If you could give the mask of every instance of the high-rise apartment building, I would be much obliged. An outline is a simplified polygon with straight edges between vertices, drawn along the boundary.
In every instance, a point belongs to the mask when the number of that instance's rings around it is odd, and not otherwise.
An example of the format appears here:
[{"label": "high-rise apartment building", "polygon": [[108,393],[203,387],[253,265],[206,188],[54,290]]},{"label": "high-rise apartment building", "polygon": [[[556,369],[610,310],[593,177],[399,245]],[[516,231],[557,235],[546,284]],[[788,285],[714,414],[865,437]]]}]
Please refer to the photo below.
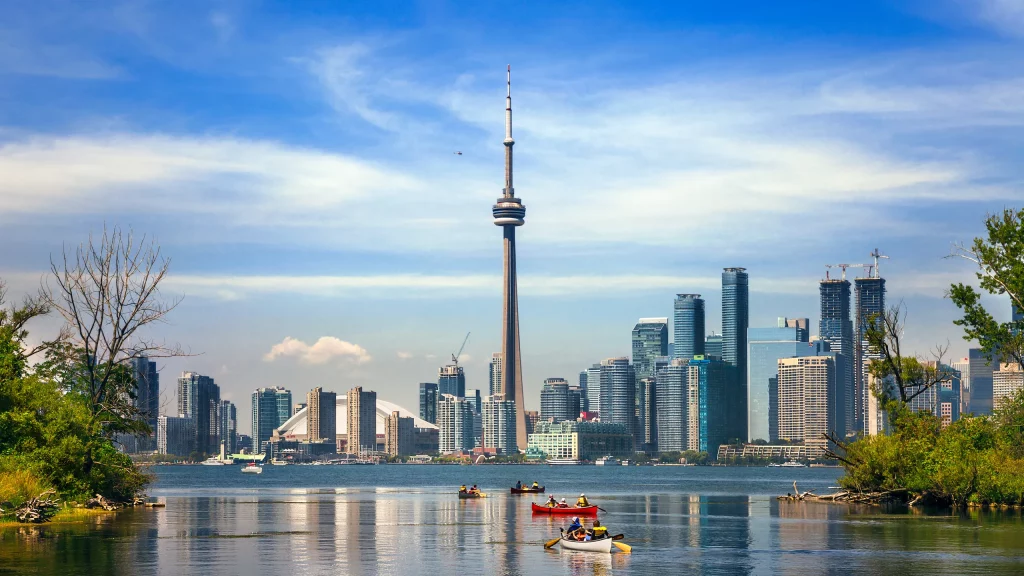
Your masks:
[{"label": "high-rise apartment building", "polygon": [[705,326],[705,304],[700,294],[677,294],[674,304],[673,347],[672,354],[673,358],[690,359],[696,356],[705,354],[704,344]]},{"label": "high-rise apartment building", "polygon": [[347,406],[347,453],[360,455],[377,452],[376,431],[376,391],[364,391],[359,385],[348,391],[346,402]]},{"label": "high-rise apartment building", "polygon": [[820,282],[820,303],[821,311],[819,325],[819,338],[828,343],[829,349],[840,357],[836,359],[836,384],[838,393],[835,399],[837,419],[834,423],[836,432],[842,437],[854,431],[853,427],[856,421],[854,413],[854,341],[853,324],[850,317],[850,282],[844,279],[833,279],[828,277]]},{"label": "high-rise apartment building", "polygon": [[601,422],[623,425],[628,433],[636,437],[635,389],[636,385],[634,369],[627,357],[605,359],[601,364],[600,385]]},{"label": "high-rise apartment building", "polygon": [[439,451],[443,454],[450,454],[454,452],[473,450],[474,445],[474,411],[467,399],[448,394],[440,395],[438,405]]},{"label": "high-rise apartment building", "polygon": [[[583,372],[586,374],[586,386],[585,386],[587,397],[586,403],[588,412],[599,414],[600,410],[601,386],[601,364],[595,364]],[[580,374],[582,379],[583,373]]]},{"label": "high-rise apartment building", "polygon": [[868,379],[868,368],[871,360],[880,358],[879,351],[870,349],[866,337],[867,330],[871,327],[872,318],[876,321],[884,313],[885,303],[885,279],[880,277],[855,278],[855,319],[856,333],[854,343],[854,356],[852,366],[854,373],[853,402],[854,400],[852,428],[857,431],[863,430],[868,396],[870,391],[867,385]]},{"label": "high-rise apartment building", "polygon": [[980,348],[970,348],[966,360],[969,366],[967,378],[969,390],[969,411],[977,415],[991,415],[993,410],[994,391],[993,386],[994,373],[997,363],[986,356]]},{"label": "high-rise apartment building", "polygon": [[574,420],[580,417],[581,412],[586,410],[586,398],[585,389],[578,385],[570,384],[568,388],[568,398],[567,419]]},{"label": "high-rise apartment building", "polygon": [[437,424],[438,385],[435,383],[420,383],[419,388],[419,415],[421,419],[432,424]]},{"label": "high-rise apartment building", "polygon": [[[748,328],[748,370],[746,375],[748,400],[747,430],[746,439],[752,441],[760,439],[775,443],[778,439],[776,426],[778,421],[777,411],[778,407],[777,387],[778,359],[805,356],[817,356],[827,351],[827,344],[822,341],[809,342],[799,340],[802,336],[799,327]],[[779,324],[785,324],[781,318]]]},{"label": "high-rise apartment building", "polygon": [[778,360],[778,383],[779,405],[778,436],[780,440],[791,441],[803,441],[805,445],[826,448],[827,442],[823,435],[834,430],[834,396],[836,385],[836,366],[833,356],[811,356],[809,357],[787,358]]},{"label": "high-rise apartment building", "polygon": [[705,338],[704,358],[715,358],[721,360],[723,356],[723,335],[713,333],[708,335]]},{"label": "high-rise apartment building", "polygon": [[159,454],[187,457],[196,451],[196,440],[197,436],[195,422],[192,418],[185,416],[159,416],[157,420],[156,437],[157,450]]},{"label": "high-rise apartment building", "polygon": [[578,415],[572,416],[570,409],[568,382],[562,378],[549,378],[544,381],[540,394],[540,419],[558,422],[566,420],[575,420]]},{"label": "high-rise apartment building", "polygon": [[732,367],[722,360],[698,356],[688,362],[687,387],[687,449],[706,452],[713,458],[717,456],[718,446],[729,442],[729,411],[732,406],[729,400],[730,393],[736,393],[729,388],[735,383],[731,373]]},{"label": "high-rise apartment building", "polygon": [[137,442],[138,451],[150,451],[156,448],[155,439],[160,397],[159,374],[157,370],[156,362],[152,362],[147,357],[141,356],[128,361],[136,383],[136,398],[134,403],[139,413],[139,417],[146,422],[150,429],[150,433],[144,438],[139,438]]},{"label": "high-rise apartment building", "polygon": [[632,332],[632,360],[637,379],[653,377],[656,371],[655,358],[668,356],[668,318],[640,318]]},{"label": "high-rise apartment building", "polygon": [[219,453],[219,443],[216,416],[217,406],[220,402],[220,389],[214,382],[213,378],[193,372],[183,372],[178,381],[178,413],[193,419],[196,430],[196,451],[206,454],[214,454]]},{"label": "high-rise apartment building", "polygon": [[515,434],[516,430],[516,406],[514,402],[506,400],[502,395],[491,395],[484,400],[482,414],[483,440],[482,446],[486,449],[497,449],[506,455],[513,455],[518,453]]},{"label": "high-rise apartment building", "polygon": [[324,392],[321,387],[317,387],[306,394],[307,403],[307,439],[311,441],[327,440],[334,443],[337,437],[336,410],[337,395],[333,392]]},{"label": "high-rise apartment building", "polygon": [[657,413],[657,396],[659,385],[654,377],[640,379],[637,383],[637,396],[638,400],[637,411],[638,415],[637,424],[637,445],[640,450],[649,453],[653,453],[659,450],[658,446]]},{"label": "high-rise apartment building", "polygon": [[[254,453],[263,453],[265,444],[273,435],[276,429],[283,424],[290,416],[290,408],[292,404],[292,396],[290,391],[282,387],[266,387],[257,389],[252,394],[251,404],[252,410],[252,437]],[[285,410],[282,415],[282,406]]]},{"label": "high-rise apartment building", "polygon": [[998,371],[994,371],[992,376],[993,388],[993,411],[999,410],[1003,402],[1009,397],[1015,394],[1024,387],[1024,372],[1019,364],[1015,363],[1001,363]]},{"label": "high-rise apartment building", "polygon": [[453,364],[442,366],[439,370],[438,383],[438,392],[439,396],[447,394],[459,397],[465,397],[466,393],[466,387],[465,376],[463,367]]},{"label": "high-rise apartment building", "polygon": [[658,450],[662,452],[685,451],[689,449],[687,438],[687,406],[688,360],[674,359],[669,365],[660,369],[657,374],[656,415]]},{"label": "high-rise apartment building", "polygon": [[401,417],[399,411],[394,411],[386,418],[385,425],[385,450],[389,456],[405,456],[413,454],[415,449],[414,426],[414,419],[410,417]]},{"label": "high-rise apartment building", "polygon": [[217,420],[218,436],[218,451],[222,445],[226,455],[234,454],[237,450],[237,410],[235,405],[231,402],[227,400],[222,400],[217,406],[216,416]]},{"label": "high-rise apartment building", "polygon": [[502,355],[500,352],[492,353],[492,358],[489,364],[489,384],[488,395],[494,395],[500,392],[500,388],[502,381]]}]

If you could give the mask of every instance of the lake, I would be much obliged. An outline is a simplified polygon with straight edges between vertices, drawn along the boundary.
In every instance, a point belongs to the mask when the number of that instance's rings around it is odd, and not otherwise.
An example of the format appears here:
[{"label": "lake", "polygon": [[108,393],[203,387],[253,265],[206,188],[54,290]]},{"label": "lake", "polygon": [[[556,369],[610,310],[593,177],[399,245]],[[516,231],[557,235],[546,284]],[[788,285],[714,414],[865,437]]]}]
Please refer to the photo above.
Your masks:
[{"label": "lake", "polygon": [[[378,466],[266,466],[263,475],[241,474],[238,467],[156,466],[150,495],[166,502],[166,508],[130,510],[87,524],[0,529],[0,574],[121,575],[387,574],[391,575],[434,574],[808,574],[1024,574],[1024,523],[1019,512],[883,514],[876,509],[814,503],[778,502],[775,496],[799,489],[827,492],[842,471],[835,469],[668,467],[382,465]],[[543,549],[543,542],[556,537],[569,521],[531,514],[530,502],[542,496],[510,496],[508,488],[518,480],[545,484],[549,494],[573,500],[582,492],[607,511],[599,517],[612,533],[624,533],[633,554],[601,554]],[[461,483],[479,485],[488,498],[459,501],[455,492]]]}]

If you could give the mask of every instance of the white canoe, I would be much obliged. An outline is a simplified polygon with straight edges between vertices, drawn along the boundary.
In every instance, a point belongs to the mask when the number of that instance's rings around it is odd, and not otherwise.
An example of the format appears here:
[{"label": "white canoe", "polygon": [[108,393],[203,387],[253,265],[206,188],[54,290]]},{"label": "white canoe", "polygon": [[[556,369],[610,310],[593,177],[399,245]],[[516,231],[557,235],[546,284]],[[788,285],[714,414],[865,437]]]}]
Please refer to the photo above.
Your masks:
[{"label": "white canoe", "polygon": [[610,553],[613,541],[610,537],[599,540],[585,541],[582,542],[563,538],[559,542],[564,549],[572,550]]}]

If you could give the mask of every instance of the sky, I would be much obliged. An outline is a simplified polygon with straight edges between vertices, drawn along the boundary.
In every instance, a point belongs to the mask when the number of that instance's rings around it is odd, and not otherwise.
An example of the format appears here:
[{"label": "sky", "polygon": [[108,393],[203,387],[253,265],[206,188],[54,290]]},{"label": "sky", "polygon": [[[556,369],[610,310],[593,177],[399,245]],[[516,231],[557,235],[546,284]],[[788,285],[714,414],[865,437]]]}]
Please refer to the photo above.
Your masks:
[{"label": "sky", "polygon": [[[163,409],[175,412],[175,378],[185,369],[211,375],[239,409],[239,431],[250,429],[250,392],[260,386],[286,386],[297,400],[316,385],[341,393],[358,384],[416,412],[418,382],[436,381],[438,369],[471,333],[461,358],[469,388],[487,389],[487,360],[501,346],[501,239],[489,210],[502,189],[505,73],[512,66],[516,192],[527,208],[526,223],[517,233],[523,365],[527,409],[538,409],[540,385],[547,376],[575,379],[579,371],[605,358],[630,354],[630,332],[639,317],[669,317],[675,293],[701,292],[707,301],[707,330],[720,332],[721,269],[741,265],[750,273],[750,326],[773,326],[778,316],[818,318],[818,283],[831,263],[867,263],[874,247],[890,257],[881,264],[890,303],[902,302],[909,316],[905,342],[921,354],[948,341],[952,357],[966,352],[954,305],[943,296],[950,283],[973,281],[970,263],[946,258],[954,244],[982,235],[985,215],[1023,204],[1024,4],[1016,0],[963,0],[827,2],[258,2],[215,0],[198,2],[8,2],[0,6],[0,273],[15,299],[44,283],[50,259],[112,225],[156,241],[171,263],[161,297],[182,301],[153,335],[182,345],[192,355],[160,361]],[[53,333],[58,322],[52,317],[33,325],[35,338]],[[1009,319],[1009,301],[989,298],[997,317]]]}]

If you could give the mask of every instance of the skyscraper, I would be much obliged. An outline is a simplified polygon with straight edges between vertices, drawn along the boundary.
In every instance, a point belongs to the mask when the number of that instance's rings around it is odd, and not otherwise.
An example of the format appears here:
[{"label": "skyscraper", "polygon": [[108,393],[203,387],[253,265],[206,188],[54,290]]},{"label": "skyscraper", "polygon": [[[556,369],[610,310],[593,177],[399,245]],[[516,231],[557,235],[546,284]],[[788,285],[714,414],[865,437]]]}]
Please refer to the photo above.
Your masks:
[{"label": "skyscraper", "polygon": [[500,395],[493,395],[486,398],[483,403],[482,417],[483,437],[483,448],[500,449],[502,454],[509,455],[518,454],[518,449],[515,442],[515,421],[516,407],[514,403],[506,400]]},{"label": "skyscraper", "polygon": [[492,358],[489,364],[489,395],[493,395],[499,392],[499,389],[502,384],[502,354],[499,352],[492,354]]},{"label": "skyscraper", "polygon": [[437,423],[438,384],[434,383],[421,383],[419,386],[419,415],[422,420],[435,424]]},{"label": "skyscraper", "polygon": [[585,402],[586,400],[585,391],[580,385],[570,384],[568,388],[568,402],[567,415],[569,420],[576,420],[580,415],[582,411],[585,411],[586,406]]},{"label": "skyscraper", "polygon": [[999,370],[993,372],[993,411],[999,410],[1002,404],[1008,398],[1024,388],[1024,373],[1020,364],[1015,363],[1004,363],[1000,364]]},{"label": "skyscraper", "polygon": [[321,387],[316,387],[307,394],[307,439],[312,441],[323,440],[328,440],[332,443],[336,441],[336,392],[324,392]]},{"label": "skyscraper", "polygon": [[728,440],[745,439],[747,435],[747,391],[746,387],[747,363],[747,330],[749,326],[749,300],[748,275],[744,268],[733,267],[722,270],[722,360],[733,367],[731,376],[731,390],[728,396],[727,423],[726,435]]},{"label": "skyscraper", "polygon": [[885,303],[885,279],[876,275],[869,277],[855,279],[855,313],[856,331],[853,364],[854,377],[853,398],[853,427],[856,432],[864,430],[868,396],[870,391],[867,385],[868,366],[872,359],[881,358],[877,350],[870,350],[866,338],[866,334],[872,320],[884,313]]},{"label": "skyscraper", "polygon": [[834,429],[833,417],[834,412],[833,408],[836,378],[836,367],[833,356],[814,356],[812,357],[788,358],[778,360],[779,419],[778,424],[779,439],[790,441],[802,441],[809,446],[827,447],[827,442],[824,438],[824,434]]},{"label": "skyscraper", "polygon": [[969,364],[969,410],[976,415],[992,415],[994,400],[993,378],[996,366],[995,361],[991,360],[978,348],[970,348],[968,352],[967,360]]},{"label": "skyscraper", "polygon": [[217,420],[218,436],[218,451],[222,445],[226,456],[235,453],[237,449],[236,443],[237,439],[237,413],[236,406],[231,402],[227,400],[222,400],[217,406],[216,416]]},{"label": "skyscraper", "polygon": [[605,359],[601,364],[600,381],[600,393],[601,421],[606,423],[621,424],[625,427],[626,432],[634,436],[636,441],[635,388],[636,384],[634,368],[630,364],[627,357]]},{"label": "skyscraper", "polygon": [[826,277],[820,284],[820,296],[821,316],[819,326],[819,338],[828,343],[830,350],[840,356],[836,360],[836,384],[838,392],[835,401],[837,418],[834,422],[835,430],[841,437],[853,432],[854,416],[854,379],[853,375],[854,345],[853,325],[850,318],[850,282],[844,279],[833,279]]},{"label": "skyscraper", "polygon": [[707,452],[710,457],[716,458],[719,445],[729,442],[729,427],[728,414],[732,405],[729,400],[732,366],[719,359],[698,357],[688,361],[687,388],[687,431],[688,449]]},{"label": "skyscraper", "polygon": [[363,391],[362,387],[356,386],[348,391],[346,400],[347,406],[347,453],[361,455],[376,452],[377,448],[376,439],[376,391]]},{"label": "skyscraper", "polygon": [[193,419],[197,435],[196,444],[196,451],[207,454],[219,454],[218,426],[216,415],[217,406],[220,402],[220,389],[214,382],[213,378],[193,372],[183,372],[178,381],[178,413]]},{"label": "skyscraper", "polygon": [[674,304],[674,341],[672,353],[673,358],[690,359],[698,355],[704,355],[705,315],[705,305],[699,294],[677,294]]},{"label": "skyscraper", "polygon": [[515,195],[513,184],[513,153],[512,120],[509,66],[508,75],[508,88],[506,104],[505,167],[505,187],[502,195],[492,209],[495,225],[503,227],[504,241],[503,323],[502,340],[502,384],[498,392],[516,405],[516,441],[518,449],[525,451],[528,444],[521,366],[516,264],[515,228],[524,224],[525,208]]},{"label": "skyscraper", "polygon": [[186,416],[159,416],[157,420],[156,436],[157,452],[161,454],[187,457],[196,451],[196,437],[195,420]]},{"label": "skyscraper", "polygon": [[667,356],[668,352],[668,318],[640,318],[632,332],[632,361],[638,379],[643,378],[654,377],[656,371],[655,358]]},{"label": "skyscraper", "polygon": [[399,411],[394,411],[386,418],[385,425],[385,451],[390,456],[405,456],[414,453],[414,419],[410,417],[401,417]]},{"label": "skyscraper", "polygon": [[568,382],[562,378],[549,378],[545,380],[540,393],[540,420],[551,420],[555,422],[560,422],[566,420],[575,420],[575,417],[570,418]]},{"label": "skyscraper", "polygon": [[464,368],[455,364],[450,364],[439,368],[438,385],[438,395],[448,394],[459,397],[465,397],[466,386]]},{"label": "skyscraper", "polygon": [[601,364],[595,364],[585,370],[586,378],[587,410],[592,413],[600,414],[601,383]]},{"label": "skyscraper", "polygon": [[748,328],[748,360],[747,385],[748,401],[747,432],[746,439],[751,441],[761,439],[773,442],[778,439],[776,428],[778,403],[777,390],[778,359],[806,356],[817,356],[827,351],[827,344],[822,341],[808,342],[799,340],[802,336],[799,327],[778,327],[774,328]]},{"label": "skyscraper", "polygon": [[145,421],[151,430],[148,438],[140,440],[138,447],[140,451],[154,450],[157,419],[159,415],[159,375],[156,364],[143,355],[129,361],[136,382],[137,390],[135,405],[139,412],[139,417]]},{"label": "skyscraper", "polygon": [[666,367],[660,369],[657,374],[656,420],[657,426],[658,450],[662,452],[681,451],[688,450],[687,437],[687,390],[688,360],[675,359]]},{"label": "skyscraper", "polygon": [[650,453],[658,451],[657,406],[657,396],[659,385],[654,377],[640,379],[637,384],[638,409],[637,432],[638,436],[637,443],[640,450]]},{"label": "skyscraper", "polygon": [[[292,402],[291,392],[281,387],[259,388],[254,391],[251,398],[252,416],[252,431],[253,453],[263,453],[265,444],[271,437],[276,429],[288,419]],[[287,412],[282,416],[280,409],[283,404]]]},{"label": "skyscraper", "polygon": [[439,451],[443,454],[449,454],[455,452],[472,450],[474,442],[474,414],[471,404],[465,399],[446,394],[439,397],[438,405]]},{"label": "skyscraper", "polygon": [[720,334],[711,333],[705,337],[705,345],[704,354],[705,358],[713,358],[722,359],[723,355],[723,336]]},{"label": "skyscraper", "polygon": [[809,318],[793,318],[779,317],[778,320],[777,327],[782,328],[793,328],[797,329],[797,337],[799,342],[809,342]]}]

